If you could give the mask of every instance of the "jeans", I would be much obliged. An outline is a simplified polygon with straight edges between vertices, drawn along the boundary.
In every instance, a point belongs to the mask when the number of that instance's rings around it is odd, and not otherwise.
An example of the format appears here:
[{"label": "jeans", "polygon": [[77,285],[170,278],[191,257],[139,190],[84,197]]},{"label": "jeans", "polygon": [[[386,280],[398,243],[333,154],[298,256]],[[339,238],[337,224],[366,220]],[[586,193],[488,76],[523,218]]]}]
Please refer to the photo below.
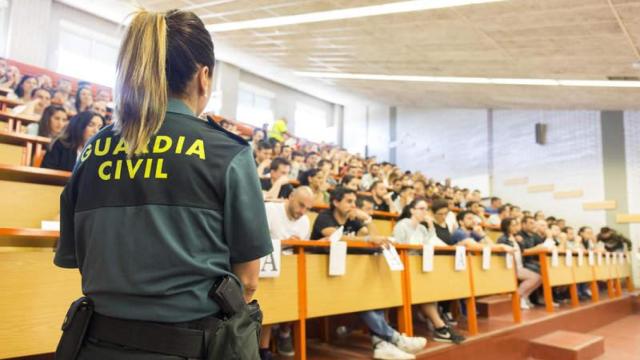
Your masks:
[{"label": "jeans", "polygon": [[372,333],[387,342],[391,342],[396,332],[387,322],[384,316],[384,310],[371,310],[369,311],[365,311],[358,314],[361,319],[367,326]]}]

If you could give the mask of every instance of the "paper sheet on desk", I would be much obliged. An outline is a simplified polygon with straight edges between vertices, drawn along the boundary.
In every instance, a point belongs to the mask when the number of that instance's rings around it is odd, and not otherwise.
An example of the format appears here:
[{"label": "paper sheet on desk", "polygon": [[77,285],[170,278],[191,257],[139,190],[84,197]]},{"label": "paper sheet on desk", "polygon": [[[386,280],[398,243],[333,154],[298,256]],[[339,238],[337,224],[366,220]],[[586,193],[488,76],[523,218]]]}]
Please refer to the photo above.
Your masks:
[{"label": "paper sheet on desk", "polygon": [[387,248],[383,248],[383,255],[391,271],[404,271],[404,265],[401,260],[399,256],[395,247],[391,245]]},{"label": "paper sheet on desk", "polygon": [[341,226],[329,236],[329,241],[331,242],[335,242],[340,241],[343,235],[344,231],[344,228],[345,227]]},{"label": "paper sheet on desk", "polygon": [[482,269],[485,270],[490,270],[491,264],[491,247],[489,246],[484,246],[482,252]]},{"label": "paper sheet on desk", "polygon": [[429,272],[433,271],[434,265],[434,246],[430,244],[424,244],[423,247],[423,260],[422,264],[423,272]]},{"label": "paper sheet on desk", "polygon": [[335,241],[330,244],[329,265],[329,276],[342,276],[346,274],[346,265],[347,247],[347,243],[342,241]]},{"label": "paper sheet on desk", "polygon": [[466,248],[463,246],[456,246],[455,255],[455,271],[462,271],[466,270]]}]

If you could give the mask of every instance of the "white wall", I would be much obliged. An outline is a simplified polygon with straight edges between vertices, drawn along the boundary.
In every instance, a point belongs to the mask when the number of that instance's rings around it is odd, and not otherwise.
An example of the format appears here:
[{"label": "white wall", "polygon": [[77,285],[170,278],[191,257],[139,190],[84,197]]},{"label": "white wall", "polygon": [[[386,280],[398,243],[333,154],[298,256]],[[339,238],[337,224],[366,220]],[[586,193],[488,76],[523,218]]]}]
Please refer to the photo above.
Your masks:
[{"label": "white wall", "polygon": [[450,178],[462,186],[472,185],[485,193],[488,193],[488,143],[487,110],[481,109],[427,109],[399,107],[397,113],[397,162],[402,169],[419,170],[429,177],[439,180]]},{"label": "white wall", "polygon": [[[368,129],[367,134],[368,152],[368,156],[376,156],[378,162],[389,160],[389,146],[390,110],[388,106],[378,104],[380,105],[368,105]],[[348,133],[347,136],[351,136]]]},{"label": "white wall", "polygon": [[343,123],[344,129],[343,147],[352,153],[358,153],[364,156],[367,143],[367,110],[366,106],[349,105],[351,106],[345,106],[344,111]]},{"label": "white wall", "polygon": [[[629,111],[624,113],[625,131],[625,143],[626,147],[625,151],[627,166],[628,206],[629,213],[636,214],[640,213],[640,112],[636,111]],[[634,246],[635,252],[640,246],[640,224],[630,224],[630,236]],[[634,260],[634,281],[637,287],[640,283],[640,263]]]},{"label": "white wall", "polygon": [[[582,203],[586,201],[604,201],[604,179],[600,122],[600,112],[594,111],[496,110],[493,117],[493,159],[494,163],[493,194],[522,205],[531,210],[542,210],[547,214],[564,217],[571,224],[576,225],[589,224],[595,228],[606,225],[606,215],[604,211],[582,211]],[[505,179],[529,177],[529,185],[553,184],[556,191],[582,190],[585,194],[582,198],[564,199],[554,199],[552,192],[534,193],[527,193],[527,185],[509,186],[504,184]],[[535,143],[535,124],[539,122],[547,124],[547,142],[544,146]]]},{"label": "white wall", "polygon": [[9,58],[36,66],[45,67],[47,59],[48,39],[52,4],[52,0],[13,0],[10,5],[7,49],[6,54]]},{"label": "white wall", "polygon": [[[495,195],[533,211],[542,210],[546,213],[566,218],[572,225],[589,224],[595,228],[605,225],[605,211],[582,211],[583,201],[604,201],[604,179],[600,125],[600,112],[594,111],[493,110],[492,133],[489,137],[489,112],[483,109],[425,109],[399,107],[398,112],[397,132],[398,140],[397,155],[398,165],[405,169],[421,171],[430,177],[440,180],[449,177],[460,186],[479,189],[486,195]],[[572,199],[553,199],[553,193],[527,193],[527,185],[505,186],[505,179],[529,177],[529,185],[544,184],[554,184],[556,191],[583,190],[584,197]],[[535,125],[539,122],[547,123],[547,145],[536,145],[535,140]]]}]

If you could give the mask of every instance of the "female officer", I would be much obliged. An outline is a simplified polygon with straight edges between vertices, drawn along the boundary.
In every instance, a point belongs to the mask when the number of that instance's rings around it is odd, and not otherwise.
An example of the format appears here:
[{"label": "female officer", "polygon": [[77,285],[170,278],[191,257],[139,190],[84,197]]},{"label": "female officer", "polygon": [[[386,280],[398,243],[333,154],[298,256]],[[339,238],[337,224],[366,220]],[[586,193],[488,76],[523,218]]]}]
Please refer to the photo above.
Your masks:
[{"label": "female officer", "polygon": [[65,331],[58,348],[58,358],[101,359],[177,359],[182,358],[257,359],[257,320],[250,317],[247,304],[257,286],[259,258],[272,251],[260,186],[250,148],[246,142],[215,124],[198,119],[209,99],[215,60],[212,40],[200,19],[192,12],[173,11],[162,13],[137,12],[128,27],[118,56],[115,108],[117,124],[105,128],[88,142],[61,197],[61,235],[54,261],[59,267],[80,268],[84,297],[71,306],[64,326]]}]

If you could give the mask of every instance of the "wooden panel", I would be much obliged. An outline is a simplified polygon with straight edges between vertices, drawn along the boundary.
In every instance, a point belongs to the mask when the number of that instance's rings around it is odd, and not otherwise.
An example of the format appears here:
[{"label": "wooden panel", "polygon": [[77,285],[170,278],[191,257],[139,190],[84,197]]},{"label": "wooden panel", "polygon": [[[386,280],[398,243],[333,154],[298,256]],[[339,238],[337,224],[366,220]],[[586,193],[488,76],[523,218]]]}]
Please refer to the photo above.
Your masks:
[{"label": "wooden panel", "polygon": [[616,209],[617,205],[616,201],[612,200],[605,200],[607,201],[591,202],[587,202],[583,203],[583,210],[609,210]]},{"label": "wooden panel", "polygon": [[548,256],[549,272],[550,285],[553,286],[566,285],[570,284],[574,282],[573,275],[573,271],[571,267],[567,267],[565,263],[564,254],[559,254],[559,263],[557,267],[551,266],[551,256]]},{"label": "wooden panel", "polygon": [[595,267],[595,273],[596,279],[600,281],[605,280],[612,279],[611,266],[606,265],[605,260],[603,255],[602,264],[602,265],[598,266],[597,264]]},{"label": "wooden panel", "polygon": [[626,278],[631,276],[631,265],[627,262],[623,263],[625,264],[619,264],[618,267],[618,276],[621,278]]},{"label": "wooden panel", "polygon": [[0,144],[0,164],[15,165],[22,165],[24,150],[25,152],[25,147],[21,146],[12,145],[4,144]]},{"label": "wooden panel", "polygon": [[327,255],[311,255],[306,255],[307,279],[308,318],[352,312],[402,306],[401,272],[391,272],[383,256],[347,255],[346,275],[337,277],[329,277],[328,272],[329,259]]},{"label": "wooden panel", "polygon": [[520,185],[524,185],[528,183],[528,178],[526,177],[522,177],[520,178],[514,178],[508,179],[504,181],[504,185],[509,186]]},{"label": "wooden panel", "polygon": [[392,236],[393,232],[393,225],[391,221],[390,220],[374,219],[373,220],[372,224],[375,230],[375,235],[386,236]]},{"label": "wooden panel", "polygon": [[617,214],[616,218],[616,222],[619,223],[640,223],[640,214]]},{"label": "wooden panel", "polygon": [[584,252],[583,262],[582,266],[578,266],[577,260],[577,256],[574,256],[574,265],[573,269],[574,277],[576,283],[580,283],[591,282],[594,278],[593,273],[593,269],[588,263],[588,254]]},{"label": "wooden panel", "polygon": [[264,314],[263,324],[273,324],[288,321],[292,321],[298,319],[298,298],[297,255],[282,255],[281,272],[279,278],[260,278],[258,288],[255,297],[259,302]]},{"label": "wooden panel", "polygon": [[0,358],[8,358],[54,352],[61,334],[60,327],[67,310],[72,301],[81,296],[80,273],[75,269],[63,269],[53,266],[53,252],[19,252],[17,253],[0,253],[0,320]]},{"label": "wooden panel", "polygon": [[0,206],[0,227],[12,227],[41,228],[41,220],[52,220],[57,219],[59,212],[60,195],[64,187],[58,186],[33,184],[7,181],[0,181],[0,199],[2,199],[2,206]]},{"label": "wooden panel", "polygon": [[468,270],[462,271],[454,271],[454,257],[452,253],[451,255],[438,255],[434,256],[434,267],[432,272],[422,272],[422,256],[410,256],[411,286],[411,303],[416,304],[455,299],[466,298],[470,297],[471,293]]},{"label": "wooden panel", "polygon": [[47,231],[38,229],[18,228],[0,228],[0,251],[9,251],[6,249],[13,249],[23,247],[27,249],[36,249],[41,248],[50,253],[55,246],[59,237],[59,231]]},{"label": "wooden panel", "polygon": [[553,192],[555,188],[553,184],[541,184],[539,185],[531,185],[527,187],[527,191],[530,193],[552,192]]},{"label": "wooden panel", "polygon": [[579,198],[583,196],[584,194],[583,190],[575,190],[571,191],[565,191],[555,192],[554,195],[554,199],[562,199]]},{"label": "wooden panel", "polygon": [[491,266],[489,270],[482,270],[482,254],[475,254],[470,257],[473,270],[474,287],[476,296],[481,296],[505,293],[515,291],[517,287],[515,270],[515,266],[507,270],[505,256],[502,254],[493,254],[491,257]]}]

